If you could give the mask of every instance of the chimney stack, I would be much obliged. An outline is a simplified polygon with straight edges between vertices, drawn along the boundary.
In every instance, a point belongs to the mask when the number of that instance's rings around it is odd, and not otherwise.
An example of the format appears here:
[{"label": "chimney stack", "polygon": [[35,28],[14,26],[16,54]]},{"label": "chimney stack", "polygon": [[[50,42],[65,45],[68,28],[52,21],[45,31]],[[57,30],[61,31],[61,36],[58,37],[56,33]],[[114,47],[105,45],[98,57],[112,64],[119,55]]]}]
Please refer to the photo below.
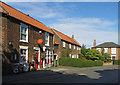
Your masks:
[{"label": "chimney stack", "polygon": [[95,48],[96,44],[96,40],[95,39],[93,45]]},{"label": "chimney stack", "polygon": [[72,35],[72,39],[74,39],[74,35]]}]

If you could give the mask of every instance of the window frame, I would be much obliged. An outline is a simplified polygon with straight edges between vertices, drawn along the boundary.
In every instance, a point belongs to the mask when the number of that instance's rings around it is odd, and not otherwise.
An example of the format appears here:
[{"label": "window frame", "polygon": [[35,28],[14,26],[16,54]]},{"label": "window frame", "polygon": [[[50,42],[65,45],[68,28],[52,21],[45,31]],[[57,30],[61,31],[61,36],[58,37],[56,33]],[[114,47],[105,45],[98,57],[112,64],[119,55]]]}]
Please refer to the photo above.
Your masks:
[{"label": "window frame", "polygon": [[19,46],[20,49],[19,49],[20,55],[21,57],[21,50],[20,52],[21,49],[25,49],[26,51],[26,64],[28,61],[28,46]]},{"label": "window frame", "polygon": [[[49,33],[47,32],[45,32],[45,46],[49,46]],[[46,41],[46,34],[48,34],[48,40],[46,44]]]},{"label": "window frame", "polygon": [[[20,23],[20,41],[23,42],[28,42],[28,29],[28,25],[24,24],[25,23]],[[26,40],[22,40],[21,37],[22,37],[21,34],[21,29],[22,25],[24,28],[27,28],[26,31]]]},{"label": "window frame", "polygon": [[69,49],[71,49],[71,44],[69,44]]},{"label": "window frame", "polygon": [[[117,50],[118,49],[114,48],[111,48],[111,54],[116,54]],[[113,53],[113,49],[116,51],[114,52]]]},{"label": "window frame", "polygon": [[64,40],[63,42],[63,47],[64,49],[66,44]]},{"label": "window frame", "polygon": [[74,44],[74,46],[74,51],[76,48]]}]

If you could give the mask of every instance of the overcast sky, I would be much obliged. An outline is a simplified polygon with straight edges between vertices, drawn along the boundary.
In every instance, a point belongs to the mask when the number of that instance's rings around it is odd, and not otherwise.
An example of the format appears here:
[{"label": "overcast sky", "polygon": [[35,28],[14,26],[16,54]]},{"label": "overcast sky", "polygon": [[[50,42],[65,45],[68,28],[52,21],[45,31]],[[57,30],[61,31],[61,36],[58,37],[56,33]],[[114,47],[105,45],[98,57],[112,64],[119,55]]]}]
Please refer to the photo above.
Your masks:
[{"label": "overcast sky", "polygon": [[[116,2],[77,2],[6,2],[6,3],[15,8],[27,14],[43,23],[47,26],[50,26],[55,29],[71,37],[73,33],[75,37],[75,38],[82,46],[83,42],[88,47],[92,47],[93,45],[93,41],[95,40],[97,41],[97,45],[104,42],[113,42],[117,43],[118,41],[118,3]],[[102,0],[105,1],[109,1],[107,0]],[[115,0],[113,1],[117,1],[119,0]],[[64,1],[66,0],[61,0]],[[88,1],[90,0],[85,0]],[[93,1],[95,0],[91,0]],[[112,1],[114,0],[110,0]]]}]

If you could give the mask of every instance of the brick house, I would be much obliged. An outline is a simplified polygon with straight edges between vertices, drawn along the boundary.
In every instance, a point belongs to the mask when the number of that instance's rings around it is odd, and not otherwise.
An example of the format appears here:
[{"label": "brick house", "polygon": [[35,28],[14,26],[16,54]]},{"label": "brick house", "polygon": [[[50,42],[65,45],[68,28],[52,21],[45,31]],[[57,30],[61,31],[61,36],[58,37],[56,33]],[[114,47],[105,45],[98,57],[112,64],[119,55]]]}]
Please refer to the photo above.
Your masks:
[{"label": "brick house", "polygon": [[110,54],[111,58],[111,60],[120,60],[120,45],[117,44],[113,42],[105,42],[96,46],[96,40],[94,40],[93,46],[95,46],[91,48],[94,49],[96,49],[100,51],[101,53],[103,47],[104,49],[104,53],[106,53]]},{"label": "brick house", "polygon": [[[78,54],[81,54],[81,45],[74,39],[74,35],[72,35],[72,38],[56,30],[49,27],[49,29],[51,29],[54,34],[54,56],[57,56],[58,60],[60,57],[67,57],[74,58],[78,58]],[[69,50],[69,54],[65,52],[68,52]],[[66,54],[68,55],[65,55]]]},{"label": "brick house", "polygon": [[[33,54],[35,53],[37,56],[38,63],[34,64],[36,65],[36,68],[40,68],[40,65],[44,65],[42,66],[44,67],[48,65],[48,66],[52,64],[54,46],[53,39],[54,34],[42,23],[34,19],[28,15],[25,14],[6,4],[2,2],[0,2],[1,6],[0,7],[0,13],[2,13],[2,18],[1,16],[2,22],[2,53],[3,71],[6,71],[6,69],[10,68],[12,63],[16,63],[20,62],[20,60],[24,59],[26,63],[30,62],[28,63],[32,62],[30,63],[36,62],[33,59]],[[47,56],[46,57],[43,62],[41,58],[40,60],[40,54],[43,53]],[[37,41],[38,39],[42,39],[43,41],[43,43],[42,44],[38,44]],[[41,64],[40,62],[41,60]]]}]

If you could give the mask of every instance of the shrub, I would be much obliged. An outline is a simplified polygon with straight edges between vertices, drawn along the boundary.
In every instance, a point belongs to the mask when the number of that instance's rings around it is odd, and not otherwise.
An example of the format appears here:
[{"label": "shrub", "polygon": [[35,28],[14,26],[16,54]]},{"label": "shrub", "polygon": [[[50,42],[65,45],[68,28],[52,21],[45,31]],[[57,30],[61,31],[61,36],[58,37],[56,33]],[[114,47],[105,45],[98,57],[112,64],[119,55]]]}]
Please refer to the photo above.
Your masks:
[{"label": "shrub", "polygon": [[120,60],[113,60],[113,64],[118,65],[120,65]]},{"label": "shrub", "polygon": [[66,66],[80,67],[89,67],[98,66],[102,66],[103,64],[103,62],[99,60],[94,61],[90,60],[84,60],[75,58],[71,58],[63,57],[59,59],[59,65]]}]

